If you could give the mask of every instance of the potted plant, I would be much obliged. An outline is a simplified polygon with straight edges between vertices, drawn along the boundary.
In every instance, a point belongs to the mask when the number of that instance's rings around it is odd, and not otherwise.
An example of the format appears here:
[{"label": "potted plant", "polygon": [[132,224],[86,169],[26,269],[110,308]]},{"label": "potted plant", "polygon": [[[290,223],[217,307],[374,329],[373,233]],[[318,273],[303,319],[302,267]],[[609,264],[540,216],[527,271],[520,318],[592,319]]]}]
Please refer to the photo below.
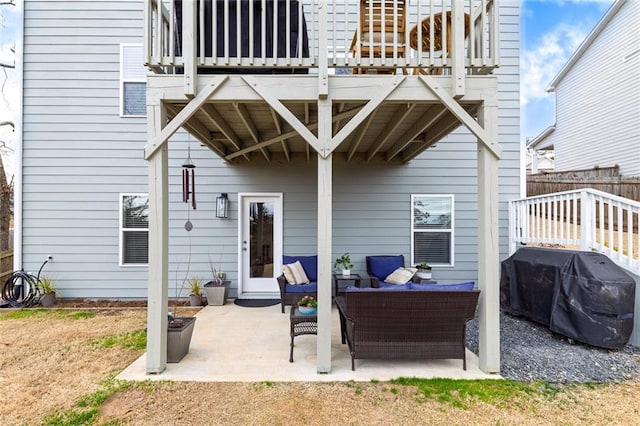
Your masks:
[{"label": "potted plant", "polygon": [[189,296],[190,306],[202,306],[202,279],[196,277],[188,280],[187,283],[187,287],[190,292]]},{"label": "potted plant", "polygon": [[415,274],[420,278],[426,280],[431,280],[432,276],[432,269],[430,265],[426,262],[422,262],[415,267],[419,270]]},{"label": "potted plant", "polygon": [[302,314],[308,315],[316,313],[318,304],[314,297],[310,296],[303,296],[297,303],[298,307],[298,311]]},{"label": "potted plant", "polygon": [[213,275],[213,279],[205,284],[204,289],[206,293],[207,304],[211,306],[221,306],[226,303],[229,291],[230,281],[224,280],[226,274],[223,272],[216,269],[212,269]]},{"label": "potted plant", "polygon": [[335,263],[334,268],[340,268],[343,276],[350,276],[350,269],[354,266],[351,262],[350,256],[349,253],[344,253],[344,254],[336,259]]},{"label": "potted plant", "polygon": [[37,285],[43,294],[40,298],[40,304],[44,307],[49,307],[54,305],[56,300],[55,283],[53,278],[46,276],[41,276],[38,281]]}]

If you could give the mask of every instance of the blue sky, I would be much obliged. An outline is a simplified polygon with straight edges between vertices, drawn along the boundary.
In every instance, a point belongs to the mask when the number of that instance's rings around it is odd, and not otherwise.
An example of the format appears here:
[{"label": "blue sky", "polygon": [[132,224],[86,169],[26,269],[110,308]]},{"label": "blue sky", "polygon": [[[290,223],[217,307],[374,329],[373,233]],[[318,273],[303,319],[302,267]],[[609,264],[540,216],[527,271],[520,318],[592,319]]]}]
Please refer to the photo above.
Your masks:
[{"label": "blue sky", "polygon": [[[522,114],[521,140],[537,136],[544,129],[555,122],[555,109],[554,94],[549,94],[545,90],[554,77],[612,4],[614,0],[521,0],[521,99]],[[0,6],[0,12],[4,17],[0,22],[0,63],[12,62],[15,57],[10,50],[15,43],[21,18],[22,0],[16,0],[17,6]],[[14,73],[8,69],[9,78],[4,87],[5,96],[0,98],[0,121],[16,119],[18,91]],[[0,140],[12,142],[15,137],[6,125],[0,131]],[[4,81],[4,74],[0,69],[0,86]],[[5,164],[6,169],[11,170],[11,164]],[[506,2],[519,0],[500,0]]]},{"label": "blue sky", "polygon": [[537,136],[542,130],[555,123],[555,94],[546,92],[546,88],[613,3],[613,0],[526,0],[521,3],[521,111],[522,120],[521,141]]}]

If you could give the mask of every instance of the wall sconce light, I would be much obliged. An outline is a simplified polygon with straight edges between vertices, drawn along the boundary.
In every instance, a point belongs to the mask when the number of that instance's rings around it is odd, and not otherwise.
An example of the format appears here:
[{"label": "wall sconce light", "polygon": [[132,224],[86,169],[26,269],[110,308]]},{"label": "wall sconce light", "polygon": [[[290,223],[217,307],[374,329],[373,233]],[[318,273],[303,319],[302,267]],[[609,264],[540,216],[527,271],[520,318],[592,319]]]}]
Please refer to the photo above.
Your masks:
[{"label": "wall sconce light", "polygon": [[227,193],[221,193],[221,195],[216,198],[216,217],[219,218],[225,218],[225,219],[229,217],[228,212],[229,202],[228,198]]}]

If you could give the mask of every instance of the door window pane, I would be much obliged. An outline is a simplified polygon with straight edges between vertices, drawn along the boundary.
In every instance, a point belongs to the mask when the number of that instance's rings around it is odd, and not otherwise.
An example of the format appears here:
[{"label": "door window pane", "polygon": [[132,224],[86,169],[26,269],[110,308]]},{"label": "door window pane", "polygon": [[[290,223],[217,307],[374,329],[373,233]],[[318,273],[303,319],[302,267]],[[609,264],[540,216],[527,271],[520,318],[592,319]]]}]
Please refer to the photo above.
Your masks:
[{"label": "door window pane", "polygon": [[249,208],[250,265],[250,278],[270,278],[274,277],[273,265],[274,235],[274,205],[270,202],[251,202]]}]

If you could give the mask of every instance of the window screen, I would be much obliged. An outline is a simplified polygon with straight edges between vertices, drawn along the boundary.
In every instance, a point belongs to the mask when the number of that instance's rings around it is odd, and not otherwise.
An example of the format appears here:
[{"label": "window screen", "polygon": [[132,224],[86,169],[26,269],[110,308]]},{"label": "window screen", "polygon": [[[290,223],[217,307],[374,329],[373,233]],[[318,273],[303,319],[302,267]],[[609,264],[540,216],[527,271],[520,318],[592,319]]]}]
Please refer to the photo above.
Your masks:
[{"label": "window screen", "polygon": [[121,265],[146,265],[148,262],[148,211],[149,203],[147,194],[123,194],[121,197]]},{"label": "window screen", "polygon": [[443,265],[452,266],[454,262],[453,255],[454,240],[453,236],[454,210],[453,212],[454,200],[453,195],[412,195],[412,260],[414,265],[424,262],[434,265]]},{"label": "window screen", "polygon": [[143,50],[142,45],[121,45],[121,101],[120,112],[122,116],[146,116],[146,76],[148,72],[143,63]]}]

